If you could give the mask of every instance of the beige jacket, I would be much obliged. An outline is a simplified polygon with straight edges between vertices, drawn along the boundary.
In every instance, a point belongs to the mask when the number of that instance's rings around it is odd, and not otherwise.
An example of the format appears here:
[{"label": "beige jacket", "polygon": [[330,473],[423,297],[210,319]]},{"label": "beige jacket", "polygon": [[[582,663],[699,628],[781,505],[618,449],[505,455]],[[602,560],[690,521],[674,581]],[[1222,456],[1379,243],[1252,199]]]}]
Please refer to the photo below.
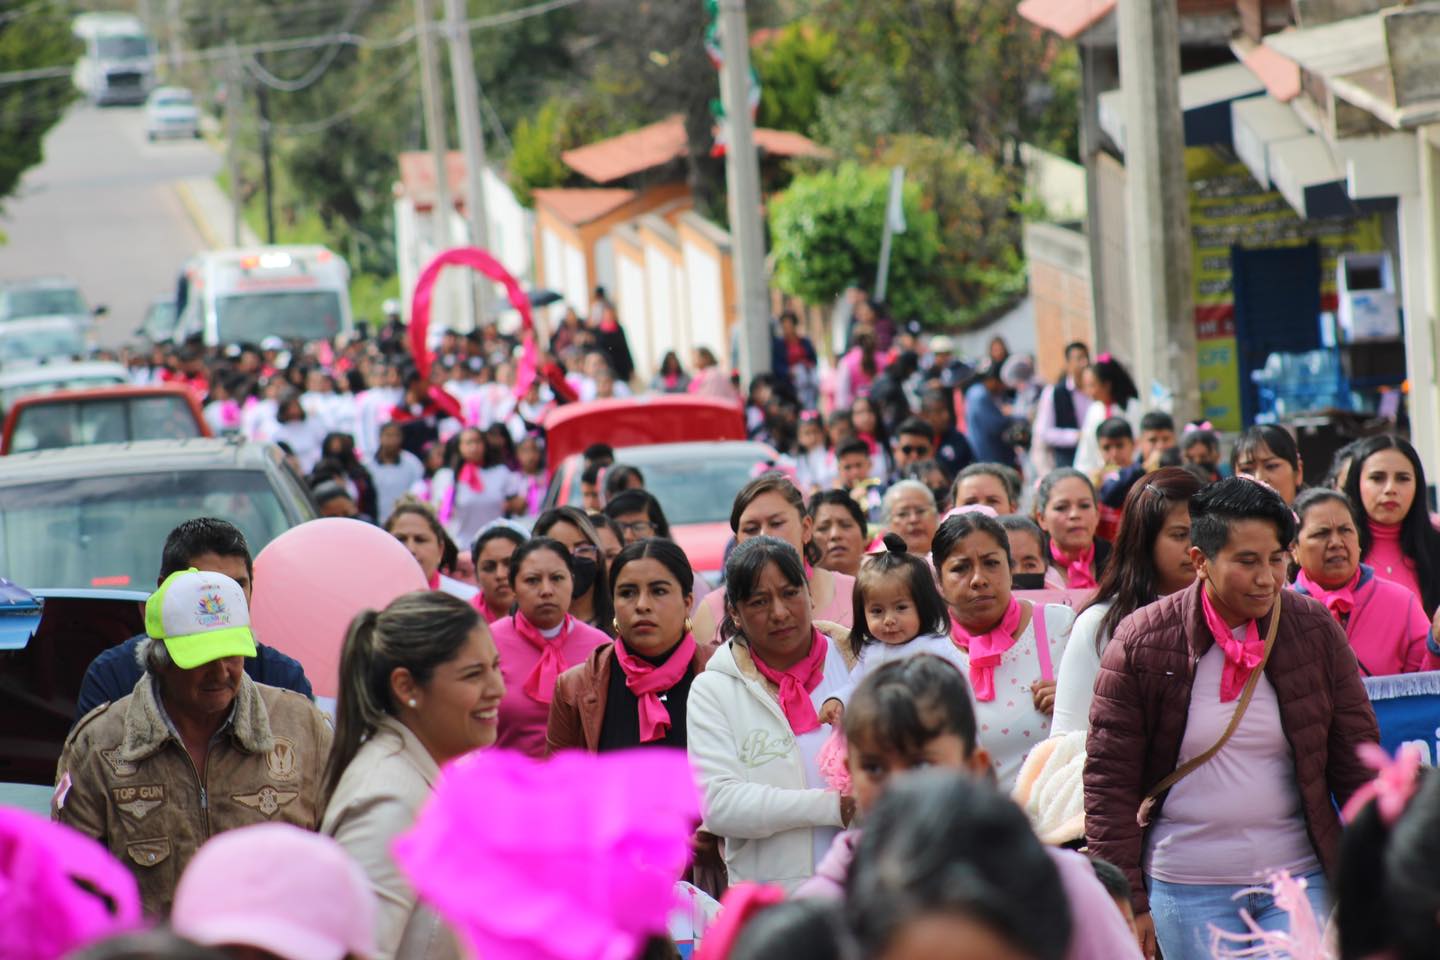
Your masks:
[{"label": "beige jacket", "polygon": [[320,832],[334,837],[367,874],[378,901],[376,940],[379,960],[458,960],[462,955],[456,938],[430,909],[418,905],[416,895],[389,853],[392,841],[410,827],[440,775],[437,764],[413,733],[400,721],[388,717],[351,760],[325,810]]},{"label": "beige jacket", "polygon": [[258,823],[287,822],[313,831],[320,824],[322,775],[331,744],[331,731],[324,717],[307,698],[287,690],[256,684],[243,673],[232,716],[212,743],[203,770],[199,771],[161,708],[152,676],[146,673],[129,696],[97,708],[82,718],[67,739],[59,763],[52,817],[98,840],[135,873],[147,914],[167,915],[180,875],[198,848],[215,833]]}]

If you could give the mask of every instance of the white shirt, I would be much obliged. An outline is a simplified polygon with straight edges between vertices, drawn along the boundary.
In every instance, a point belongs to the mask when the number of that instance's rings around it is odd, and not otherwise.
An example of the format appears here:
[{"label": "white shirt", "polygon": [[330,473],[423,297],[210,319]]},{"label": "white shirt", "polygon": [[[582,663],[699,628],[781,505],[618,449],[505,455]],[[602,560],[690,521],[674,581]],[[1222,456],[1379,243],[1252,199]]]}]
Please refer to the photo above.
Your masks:
[{"label": "white shirt", "polygon": [[1057,675],[1057,688],[1054,714],[1052,720],[1052,735],[1089,730],[1089,713],[1101,660],[1101,648],[1110,641],[1109,634],[1098,635],[1100,623],[1114,603],[1109,601],[1088,607],[1075,619]]},{"label": "white shirt", "polygon": [[397,500],[424,478],[424,465],[414,454],[402,449],[396,463],[381,463],[369,457],[363,460],[375,483],[378,515],[376,521],[383,524],[390,514]]},{"label": "white shirt", "polygon": [[1139,399],[1133,399],[1123,408],[1112,405],[1107,409],[1107,405],[1097,402],[1090,404],[1081,423],[1080,434],[1073,467],[1089,476],[1105,464],[1099,449],[1097,430],[1102,423],[1111,416],[1121,416],[1130,423],[1132,433],[1138,440],[1141,409]]},{"label": "white shirt", "polygon": [[480,593],[479,588],[447,576],[441,573],[438,578],[439,584],[437,589],[451,595],[468,602]]},{"label": "white shirt", "polygon": [[453,509],[444,525],[461,550],[468,550],[481,528],[504,515],[505,501],[513,497],[524,496],[525,482],[522,476],[502,465],[481,469],[482,491],[472,490],[468,484],[460,483],[456,489],[454,474],[449,468],[443,468],[434,474],[432,501],[438,512],[444,512],[453,488],[455,492]]}]

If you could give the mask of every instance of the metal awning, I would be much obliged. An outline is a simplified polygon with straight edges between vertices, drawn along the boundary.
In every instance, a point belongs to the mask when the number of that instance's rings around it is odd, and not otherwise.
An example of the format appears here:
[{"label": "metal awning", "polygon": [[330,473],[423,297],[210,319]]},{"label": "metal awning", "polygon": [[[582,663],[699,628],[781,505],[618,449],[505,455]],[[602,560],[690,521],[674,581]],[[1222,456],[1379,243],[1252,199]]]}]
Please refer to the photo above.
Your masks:
[{"label": "metal awning", "polygon": [[[1218,143],[1230,144],[1232,137],[1230,105],[1235,100],[1259,96],[1265,93],[1264,83],[1240,62],[1181,75],[1179,83],[1179,98],[1184,117],[1185,142],[1188,147]],[[1117,89],[1099,95],[1098,104],[1100,127],[1121,150],[1125,151],[1125,132],[1123,90]]]},{"label": "metal awning", "polygon": [[1261,185],[1267,187],[1273,186],[1270,157],[1270,150],[1278,143],[1311,135],[1310,131],[1290,107],[1272,97],[1266,96],[1235,101],[1230,104],[1232,119],[1234,151]]}]

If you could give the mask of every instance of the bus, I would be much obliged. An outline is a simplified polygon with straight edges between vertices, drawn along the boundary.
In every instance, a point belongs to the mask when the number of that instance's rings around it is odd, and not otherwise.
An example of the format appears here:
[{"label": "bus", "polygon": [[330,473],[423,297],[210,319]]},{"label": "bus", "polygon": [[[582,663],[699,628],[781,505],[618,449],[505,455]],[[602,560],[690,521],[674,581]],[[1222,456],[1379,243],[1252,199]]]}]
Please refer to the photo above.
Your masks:
[{"label": "bus", "polygon": [[71,31],[85,46],[74,67],[73,80],[75,87],[95,105],[144,103],[156,81],[153,44],[142,22],[136,16],[116,13],[87,13],[74,18]]},{"label": "bus", "polygon": [[325,247],[296,245],[210,251],[196,255],[184,265],[177,285],[175,342],[198,337],[208,346],[256,344],[269,337],[300,341],[327,340],[355,330],[348,293],[350,272],[345,260]]}]

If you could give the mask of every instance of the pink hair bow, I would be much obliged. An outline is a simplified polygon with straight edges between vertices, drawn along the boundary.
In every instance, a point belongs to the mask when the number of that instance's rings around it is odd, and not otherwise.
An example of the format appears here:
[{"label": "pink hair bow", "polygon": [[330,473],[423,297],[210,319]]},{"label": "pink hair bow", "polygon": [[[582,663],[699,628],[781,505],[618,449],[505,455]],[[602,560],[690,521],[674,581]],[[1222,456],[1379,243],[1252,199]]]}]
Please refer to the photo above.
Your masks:
[{"label": "pink hair bow", "polygon": [[1103,352],[1097,356],[1096,360],[1100,363],[1108,363],[1113,362],[1113,356],[1108,352]]},{"label": "pink hair bow", "polygon": [[1185,432],[1204,431],[1214,431],[1214,427],[1209,420],[1192,423],[1187,425]]},{"label": "pink hair bow", "polygon": [[1387,827],[1393,826],[1416,791],[1421,761],[1420,751],[1412,744],[1402,745],[1393,760],[1378,744],[1362,743],[1357,748],[1357,753],[1362,762],[1378,772],[1376,778],[1353,795],[1342,810],[1342,818],[1350,823],[1369,802],[1374,801],[1382,821]]}]

